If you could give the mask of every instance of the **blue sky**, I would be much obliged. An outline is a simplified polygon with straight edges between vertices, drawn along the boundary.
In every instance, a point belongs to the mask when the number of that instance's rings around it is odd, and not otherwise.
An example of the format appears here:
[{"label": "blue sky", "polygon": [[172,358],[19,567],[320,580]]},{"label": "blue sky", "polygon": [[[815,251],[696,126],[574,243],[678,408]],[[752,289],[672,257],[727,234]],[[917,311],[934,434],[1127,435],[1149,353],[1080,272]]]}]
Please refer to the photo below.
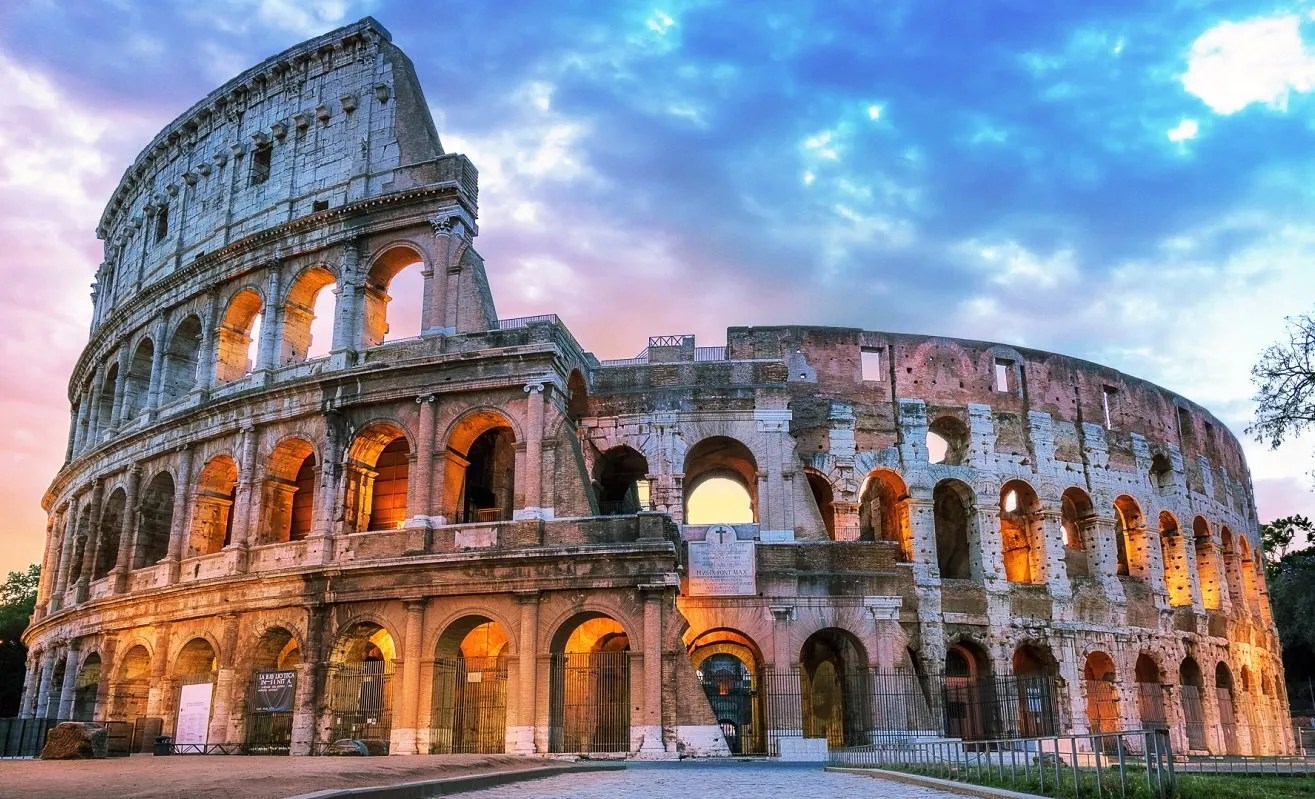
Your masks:
[{"label": "blue sky", "polygon": [[[84,341],[90,312],[87,287],[100,256],[94,225],[122,170],[160,128],[224,80],[294,43],[370,13],[413,59],[447,150],[466,153],[481,171],[481,250],[503,317],[556,311],[601,358],[634,355],[649,335],[694,331],[702,344],[722,343],[728,324],[812,323],[1001,340],[1091,358],[1174,389],[1214,410],[1239,434],[1251,417],[1249,367],[1261,349],[1281,335],[1283,317],[1315,306],[1315,3],[1229,2],[1060,3],[352,2],[222,0],[202,3],[10,2],[0,13],[0,262],[0,404],[15,428],[0,464],[12,526],[0,538],[16,565],[40,558],[41,492],[62,459],[67,424],[65,378]],[[1310,493],[1311,442],[1299,441],[1274,454],[1249,444],[1262,518],[1315,510]]]}]

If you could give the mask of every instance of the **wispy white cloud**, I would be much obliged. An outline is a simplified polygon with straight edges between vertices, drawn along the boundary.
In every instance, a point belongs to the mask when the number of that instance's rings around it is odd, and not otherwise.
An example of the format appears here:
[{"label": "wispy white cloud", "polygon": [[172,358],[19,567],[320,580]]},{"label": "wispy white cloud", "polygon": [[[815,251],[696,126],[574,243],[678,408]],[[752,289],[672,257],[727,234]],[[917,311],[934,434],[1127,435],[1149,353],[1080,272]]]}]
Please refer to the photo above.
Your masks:
[{"label": "wispy white cloud", "polygon": [[1308,47],[1302,36],[1301,19],[1295,15],[1282,15],[1237,22],[1222,22],[1203,33],[1191,46],[1187,70],[1181,77],[1182,86],[1219,114],[1233,114],[1253,104],[1263,104],[1277,110],[1286,110],[1291,94],[1310,92],[1315,86],[1315,51]]}]

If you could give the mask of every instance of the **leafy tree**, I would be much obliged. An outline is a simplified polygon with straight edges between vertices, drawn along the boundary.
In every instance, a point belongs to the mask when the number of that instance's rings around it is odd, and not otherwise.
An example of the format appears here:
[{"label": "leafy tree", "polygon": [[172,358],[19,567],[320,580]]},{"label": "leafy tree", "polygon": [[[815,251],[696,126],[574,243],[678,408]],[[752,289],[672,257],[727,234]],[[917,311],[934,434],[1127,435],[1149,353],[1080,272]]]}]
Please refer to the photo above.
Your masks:
[{"label": "leafy tree", "polygon": [[5,581],[0,584],[0,717],[9,717],[17,715],[25,678],[27,649],[20,640],[20,636],[29,624],[35,607],[39,577],[39,565],[33,564],[25,571],[11,571]]},{"label": "leafy tree", "polygon": [[1300,514],[1277,519],[1261,527],[1261,536],[1267,573],[1270,580],[1275,577],[1280,563],[1287,554],[1294,541],[1303,539],[1307,544],[1315,546],[1315,522]]},{"label": "leafy tree", "polygon": [[1259,440],[1275,449],[1289,438],[1315,426],[1315,316],[1307,314],[1287,320],[1287,339],[1267,348],[1252,369],[1252,379],[1258,390],[1254,398],[1258,405],[1255,421],[1247,430]]},{"label": "leafy tree", "polygon": [[1315,707],[1315,697],[1308,697],[1308,681],[1315,678],[1315,589],[1315,546],[1292,552],[1278,560],[1269,570],[1269,596],[1274,619],[1280,638],[1290,697],[1295,710]]}]

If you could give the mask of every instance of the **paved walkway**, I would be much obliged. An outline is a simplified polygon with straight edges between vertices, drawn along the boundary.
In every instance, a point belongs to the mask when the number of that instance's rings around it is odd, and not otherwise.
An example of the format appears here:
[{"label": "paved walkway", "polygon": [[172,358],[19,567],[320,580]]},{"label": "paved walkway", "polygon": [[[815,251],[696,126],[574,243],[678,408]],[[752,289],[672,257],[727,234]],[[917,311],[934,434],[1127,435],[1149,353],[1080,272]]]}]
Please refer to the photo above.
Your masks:
[{"label": "paved walkway", "polygon": [[646,764],[632,762],[625,771],[589,773],[549,777],[492,789],[460,794],[462,799],[701,799],[706,796],[721,799],[755,799],[759,797],[823,797],[831,799],[963,799],[955,794],[870,777],[826,772],[819,766],[737,762],[711,764],[701,763]]}]

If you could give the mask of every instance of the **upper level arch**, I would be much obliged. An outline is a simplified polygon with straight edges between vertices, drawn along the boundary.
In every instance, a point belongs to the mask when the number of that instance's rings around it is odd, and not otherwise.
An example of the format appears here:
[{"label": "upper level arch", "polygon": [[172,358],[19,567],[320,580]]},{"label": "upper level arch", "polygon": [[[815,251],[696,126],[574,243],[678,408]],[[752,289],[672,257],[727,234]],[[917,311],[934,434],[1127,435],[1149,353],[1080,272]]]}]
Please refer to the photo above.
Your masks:
[{"label": "upper level arch", "polygon": [[[684,517],[689,524],[757,522],[758,518],[758,469],[757,460],[751,450],[743,442],[725,435],[713,435],[701,439],[687,450],[684,462]],[[709,501],[706,506],[699,500],[704,492],[708,493]]]},{"label": "upper level arch", "polygon": [[265,301],[262,293],[255,287],[245,286],[234,293],[224,308],[216,330],[215,382],[222,385],[240,379],[252,371],[259,356],[257,339],[261,320],[265,311]]},{"label": "upper level arch", "polygon": [[[432,267],[423,248],[412,242],[404,240],[394,240],[382,246],[369,258],[365,284],[362,334],[364,347],[372,347],[381,344],[387,339],[397,339],[418,335],[422,331],[423,285],[422,272],[430,272]],[[408,304],[400,306],[392,304],[399,299],[406,299]]]}]

